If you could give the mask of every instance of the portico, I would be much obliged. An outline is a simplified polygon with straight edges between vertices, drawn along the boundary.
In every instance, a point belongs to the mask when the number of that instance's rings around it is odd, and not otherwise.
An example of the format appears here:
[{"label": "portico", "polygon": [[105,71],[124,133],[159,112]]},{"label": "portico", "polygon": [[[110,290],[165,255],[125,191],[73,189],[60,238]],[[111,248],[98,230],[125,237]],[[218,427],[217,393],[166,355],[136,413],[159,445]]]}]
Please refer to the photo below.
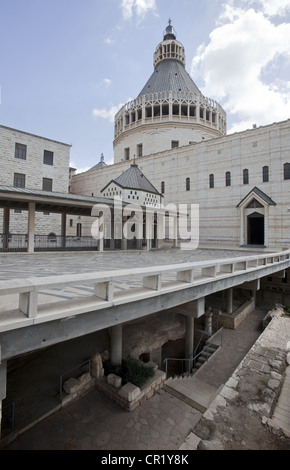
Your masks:
[{"label": "portico", "polygon": [[[147,250],[158,246],[160,235],[164,240],[164,232],[156,230],[156,221],[157,213],[162,217],[169,217],[173,218],[174,233],[177,234],[177,220],[178,214],[166,211],[159,208],[155,209],[136,206],[117,200],[106,198],[89,197],[63,193],[57,193],[0,186],[0,206],[3,210],[3,220],[2,251],[26,251],[31,254],[37,251],[49,251],[83,249],[102,251],[106,248],[127,250],[130,242],[136,238],[137,242],[134,248],[141,249],[144,241]],[[60,231],[60,237],[55,234],[37,235],[35,231],[36,217],[37,212],[44,212],[61,214]],[[83,237],[66,237],[67,215],[85,217],[91,221],[91,236]],[[14,235],[10,233],[10,213],[12,209],[16,210],[27,211],[27,233],[23,235]],[[97,226],[97,230],[92,229]]]}]

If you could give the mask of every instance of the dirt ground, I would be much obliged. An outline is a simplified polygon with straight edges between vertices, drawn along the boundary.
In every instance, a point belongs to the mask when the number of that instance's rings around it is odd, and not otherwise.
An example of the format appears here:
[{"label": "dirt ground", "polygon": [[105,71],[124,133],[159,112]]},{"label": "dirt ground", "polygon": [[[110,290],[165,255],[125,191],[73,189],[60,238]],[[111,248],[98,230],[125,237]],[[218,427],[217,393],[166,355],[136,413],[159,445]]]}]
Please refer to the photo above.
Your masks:
[{"label": "dirt ground", "polygon": [[274,429],[267,424],[268,419],[272,414],[276,405],[279,392],[279,387],[275,392],[267,387],[268,380],[265,374],[246,368],[242,368],[238,373],[240,380],[236,389],[238,393],[234,399],[228,400],[226,406],[219,406],[213,420],[203,417],[194,430],[195,434],[202,439],[199,449],[224,450],[290,450],[290,438],[286,437],[281,431],[272,430]]}]

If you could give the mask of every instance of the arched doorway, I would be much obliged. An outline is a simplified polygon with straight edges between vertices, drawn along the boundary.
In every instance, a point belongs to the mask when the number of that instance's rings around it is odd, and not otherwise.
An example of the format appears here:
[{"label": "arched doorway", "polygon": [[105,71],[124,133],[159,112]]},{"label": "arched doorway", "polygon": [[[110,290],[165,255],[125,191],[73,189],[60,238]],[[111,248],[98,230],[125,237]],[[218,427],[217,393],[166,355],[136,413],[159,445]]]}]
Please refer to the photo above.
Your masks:
[{"label": "arched doorway", "polygon": [[264,247],[265,241],[265,224],[264,215],[260,213],[256,212],[253,213],[247,216],[247,244],[250,245],[263,245]]}]

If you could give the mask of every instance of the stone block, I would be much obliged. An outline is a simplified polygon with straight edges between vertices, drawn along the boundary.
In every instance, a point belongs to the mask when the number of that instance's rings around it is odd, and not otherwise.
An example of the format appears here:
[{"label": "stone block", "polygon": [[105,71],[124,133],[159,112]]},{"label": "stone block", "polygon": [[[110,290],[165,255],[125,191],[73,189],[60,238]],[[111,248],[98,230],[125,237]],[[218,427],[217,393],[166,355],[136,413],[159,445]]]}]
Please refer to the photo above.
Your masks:
[{"label": "stone block", "polygon": [[79,380],[75,378],[70,378],[63,384],[63,388],[66,393],[71,394],[75,393],[78,391],[80,384]]},{"label": "stone block", "polygon": [[122,378],[112,373],[107,375],[107,383],[114,386],[116,388],[122,387],[121,386],[122,382]]},{"label": "stone block", "polygon": [[92,375],[95,377],[100,377],[104,375],[103,363],[101,354],[97,353],[91,358]]},{"label": "stone block", "polygon": [[137,398],[140,394],[141,393],[140,388],[136,386],[129,382],[123,386],[118,392],[119,396],[122,397],[130,402]]},{"label": "stone block", "polygon": [[87,372],[83,374],[79,377],[78,378],[80,386],[82,386],[86,384],[91,381],[91,376],[89,372]]}]

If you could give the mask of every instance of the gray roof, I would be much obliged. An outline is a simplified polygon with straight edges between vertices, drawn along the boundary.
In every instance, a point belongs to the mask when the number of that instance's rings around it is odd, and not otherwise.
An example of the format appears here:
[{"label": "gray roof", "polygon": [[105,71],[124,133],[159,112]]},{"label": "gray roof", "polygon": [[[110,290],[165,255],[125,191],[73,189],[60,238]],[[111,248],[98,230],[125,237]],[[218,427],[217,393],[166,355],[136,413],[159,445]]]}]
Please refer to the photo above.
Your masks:
[{"label": "gray roof", "polygon": [[271,205],[276,205],[276,204],[270,197],[257,187],[254,187],[240,202],[237,206],[238,208],[246,199],[251,194],[255,194],[259,196],[266,204]]},{"label": "gray roof", "polygon": [[154,71],[149,79],[141,91],[138,96],[150,93],[154,93],[168,91],[178,91],[195,94],[202,94],[198,88],[195,84],[190,76],[187,72],[183,64],[177,60],[172,59],[168,59],[164,60],[157,65]]},{"label": "gray roof", "polygon": [[107,166],[107,164],[105,162],[101,161],[99,163],[95,165],[87,171],[92,171],[98,169],[100,169]]},{"label": "gray roof", "polygon": [[157,190],[139,169],[137,164],[133,163],[128,170],[127,170],[115,179],[110,181],[101,192],[103,192],[106,187],[113,182],[117,183],[121,188],[140,190],[160,195],[160,194]]},{"label": "gray roof", "polygon": [[22,195],[41,197],[44,197],[52,199],[56,198],[65,200],[81,202],[87,202],[94,203],[102,201],[104,200],[100,198],[81,195],[69,193],[54,192],[50,191],[45,191],[36,189],[22,188],[11,187],[11,186],[0,185],[0,194],[5,193],[11,193]]}]

